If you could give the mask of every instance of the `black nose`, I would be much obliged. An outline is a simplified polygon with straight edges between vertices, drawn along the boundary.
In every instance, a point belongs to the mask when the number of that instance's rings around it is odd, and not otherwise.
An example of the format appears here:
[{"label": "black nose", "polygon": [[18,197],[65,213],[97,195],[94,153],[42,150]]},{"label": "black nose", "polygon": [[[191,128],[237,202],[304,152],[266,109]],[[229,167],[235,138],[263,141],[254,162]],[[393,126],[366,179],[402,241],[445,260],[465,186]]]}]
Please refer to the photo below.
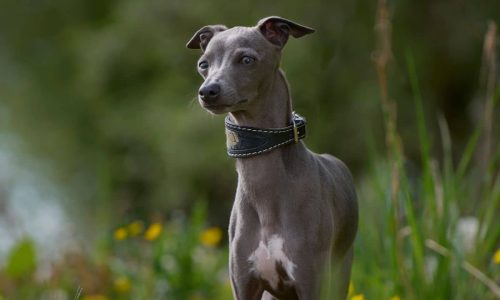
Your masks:
[{"label": "black nose", "polygon": [[202,100],[208,103],[214,103],[215,101],[218,97],[220,93],[220,85],[216,83],[209,83],[211,84],[203,85],[199,90],[199,95]]}]

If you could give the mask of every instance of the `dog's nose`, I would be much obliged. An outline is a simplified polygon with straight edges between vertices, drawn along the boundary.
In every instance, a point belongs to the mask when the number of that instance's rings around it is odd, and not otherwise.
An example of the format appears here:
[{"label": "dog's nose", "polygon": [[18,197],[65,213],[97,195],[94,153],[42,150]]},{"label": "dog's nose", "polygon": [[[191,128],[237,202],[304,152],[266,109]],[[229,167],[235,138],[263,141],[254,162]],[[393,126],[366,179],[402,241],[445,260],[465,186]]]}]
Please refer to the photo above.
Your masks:
[{"label": "dog's nose", "polygon": [[220,85],[216,83],[209,83],[211,84],[203,85],[199,90],[199,95],[202,100],[208,103],[213,103],[218,97],[220,93]]}]

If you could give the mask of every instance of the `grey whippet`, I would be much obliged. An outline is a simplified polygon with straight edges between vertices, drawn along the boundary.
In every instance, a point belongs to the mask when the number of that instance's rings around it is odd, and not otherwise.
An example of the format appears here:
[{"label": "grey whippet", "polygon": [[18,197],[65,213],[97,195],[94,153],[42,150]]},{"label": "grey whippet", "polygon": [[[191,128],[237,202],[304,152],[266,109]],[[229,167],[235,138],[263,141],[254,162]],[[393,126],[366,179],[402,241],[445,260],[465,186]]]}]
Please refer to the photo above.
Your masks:
[{"label": "grey whippet", "polygon": [[348,169],[339,159],[327,154],[318,155],[308,150],[299,139],[305,136],[305,120],[293,113],[288,85],[283,72],[279,69],[281,52],[290,35],[297,38],[315,31],[280,17],[269,17],[259,21],[255,27],[234,27],[229,29],[223,25],[206,26],[197,31],[187,45],[188,49],[201,49],[203,53],[198,62],[198,71],[205,80],[199,90],[199,102],[203,108],[214,114],[228,113],[226,127],[228,154],[237,158],[238,185],[229,224],[230,254],[230,274],[234,298],[241,300],[268,299],[344,299],[347,294],[353,255],[353,242],[357,231],[358,213],[356,196],[352,178]]}]

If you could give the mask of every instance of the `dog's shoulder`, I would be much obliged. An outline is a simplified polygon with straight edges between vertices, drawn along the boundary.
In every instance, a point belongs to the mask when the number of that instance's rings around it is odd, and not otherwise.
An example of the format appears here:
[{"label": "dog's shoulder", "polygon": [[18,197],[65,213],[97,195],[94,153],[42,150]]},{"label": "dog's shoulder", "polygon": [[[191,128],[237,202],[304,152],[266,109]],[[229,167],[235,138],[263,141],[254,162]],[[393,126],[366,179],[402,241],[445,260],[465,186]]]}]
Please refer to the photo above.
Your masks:
[{"label": "dog's shoulder", "polygon": [[317,156],[320,161],[322,166],[327,170],[327,172],[331,174],[335,181],[340,183],[349,185],[353,185],[353,178],[351,172],[347,166],[343,161],[336,157],[332,155],[328,154],[319,154]]}]

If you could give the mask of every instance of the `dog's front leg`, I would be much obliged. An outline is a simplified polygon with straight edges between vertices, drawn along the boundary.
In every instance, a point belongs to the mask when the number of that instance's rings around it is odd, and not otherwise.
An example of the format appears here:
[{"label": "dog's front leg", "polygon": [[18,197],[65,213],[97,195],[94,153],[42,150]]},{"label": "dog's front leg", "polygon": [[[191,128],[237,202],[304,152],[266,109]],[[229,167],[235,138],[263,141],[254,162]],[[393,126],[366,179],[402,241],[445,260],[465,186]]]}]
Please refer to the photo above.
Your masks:
[{"label": "dog's front leg", "polygon": [[[309,300],[330,299],[339,300],[336,298],[331,298],[332,292],[327,283],[329,280],[330,253],[327,251],[323,251],[319,253],[307,251],[301,251],[302,255],[302,258],[295,257],[298,266],[295,273],[295,289],[298,300]],[[342,300],[346,298],[338,298]]]},{"label": "dog's front leg", "polygon": [[[229,228],[230,251],[229,268],[230,276],[234,299],[241,300],[260,300],[264,289],[261,283],[254,274],[252,267],[248,260],[251,254],[251,249],[256,249],[259,238],[259,225],[258,220],[250,208],[245,204],[240,202],[238,196],[231,213]],[[245,220],[246,226],[243,226],[242,219]]]},{"label": "dog's front leg", "polygon": [[234,298],[238,300],[261,300],[264,289],[261,283],[255,275],[249,263],[247,258],[250,254],[245,251],[243,244],[248,241],[243,241],[236,239],[232,240],[230,252],[230,275]]}]

